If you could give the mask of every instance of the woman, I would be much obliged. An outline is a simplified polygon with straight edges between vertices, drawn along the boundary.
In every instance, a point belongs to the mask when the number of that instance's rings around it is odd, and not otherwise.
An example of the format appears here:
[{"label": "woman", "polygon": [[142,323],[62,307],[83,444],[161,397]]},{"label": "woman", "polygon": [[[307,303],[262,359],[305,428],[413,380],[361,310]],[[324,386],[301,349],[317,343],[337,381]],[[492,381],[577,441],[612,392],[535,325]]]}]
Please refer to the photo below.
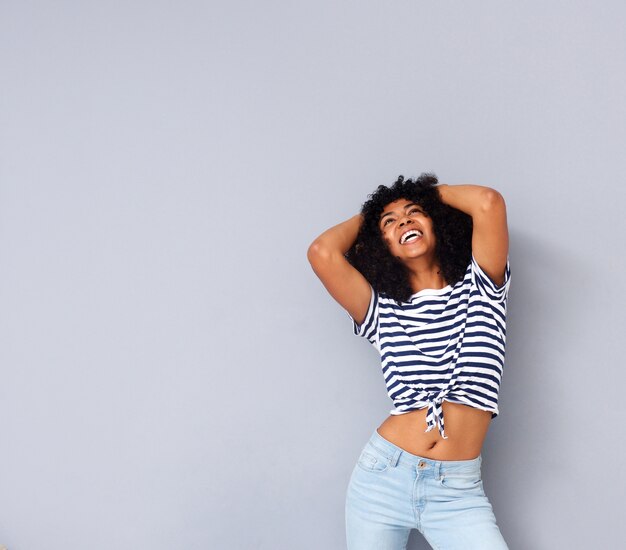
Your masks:
[{"label": "woman", "polygon": [[364,337],[380,352],[385,383],[395,407],[368,440],[353,470],[346,496],[346,531],[348,550],[405,550],[411,529],[418,529],[433,548],[441,550],[507,550],[481,480],[482,445],[492,418],[498,415],[497,399],[504,363],[507,300],[510,277],[506,209],[503,197],[492,188],[474,185],[438,185],[434,174],[423,174],[415,181],[401,177],[390,187],[380,185],[363,206],[360,214],[323,232],[309,247],[307,259],[327,290],[352,318],[354,334]]}]

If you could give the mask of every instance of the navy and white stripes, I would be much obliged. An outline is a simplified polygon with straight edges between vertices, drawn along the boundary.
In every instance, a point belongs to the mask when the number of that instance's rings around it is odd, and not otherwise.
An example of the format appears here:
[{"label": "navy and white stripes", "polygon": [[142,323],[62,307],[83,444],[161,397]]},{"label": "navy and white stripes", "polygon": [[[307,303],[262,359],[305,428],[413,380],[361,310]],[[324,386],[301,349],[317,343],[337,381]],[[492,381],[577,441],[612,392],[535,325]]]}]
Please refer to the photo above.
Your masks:
[{"label": "navy and white stripes", "polygon": [[426,432],[431,431],[438,422],[440,435],[446,440],[442,407],[443,400],[455,402],[492,412],[492,418],[498,415],[498,394],[504,365],[506,333],[506,306],[510,281],[510,267],[508,256],[504,283],[498,288],[480,267],[473,256],[463,279],[442,289],[425,289],[411,296],[408,302],[397,303],[385,294],[372,291],[369,307],[364,322],[360,326],[352,319],[354,333],[367,339],[380,353],[382,370],[388,393],[396,407],[389,414],[397,415],[428,406]]}]

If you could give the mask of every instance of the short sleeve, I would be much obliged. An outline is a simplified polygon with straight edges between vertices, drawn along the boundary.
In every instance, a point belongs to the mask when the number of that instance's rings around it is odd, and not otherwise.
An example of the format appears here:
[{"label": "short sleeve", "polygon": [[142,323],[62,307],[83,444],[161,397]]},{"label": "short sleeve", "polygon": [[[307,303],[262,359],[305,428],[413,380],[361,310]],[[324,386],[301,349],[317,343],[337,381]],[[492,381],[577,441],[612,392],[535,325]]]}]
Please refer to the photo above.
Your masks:
[{"label": "short sleeve", "polygon": [[362,324],[358,325],[348,312],[348,315],[352,321],[354,334],[365,338],[376,347],[378,340],[379,318],[379,299],[378,295],[370,285],[371,295],[367,312],[364,320]]},{"label": "short sleeve", "polygon": [[478,264],[472,252],[471,267],[472,265],[472,281],[479,291],[481,295],[494,302],[503,302],[507,298],[510,285],[510,271],[509,256],[507,255],[504,278],[504,282],[501,286],[497,286],[489,277]]}]

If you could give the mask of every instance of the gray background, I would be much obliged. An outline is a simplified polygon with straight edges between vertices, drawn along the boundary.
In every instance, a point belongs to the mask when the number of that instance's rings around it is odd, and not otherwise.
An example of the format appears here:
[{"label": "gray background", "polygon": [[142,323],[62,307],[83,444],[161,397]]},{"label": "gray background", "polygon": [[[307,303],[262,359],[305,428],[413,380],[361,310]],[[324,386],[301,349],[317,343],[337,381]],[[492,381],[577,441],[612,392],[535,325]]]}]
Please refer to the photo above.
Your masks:
[{"label": "gray background", "polygon": [[[198,549],[344,549],[344,493],[359,451],[390,409],[375,348],[352,334],[350,319],[318,281],[305,258],[308,244],[325,229],[354,215],[377,185],[433,170],[444,184],[474,183],[499,189],[507,201],[512,279],[508,308],[507,357],[500,399],[501,415],[493,421],[483,451],[484,485],[511,550],[618,548],[623,546],[624,442],[623,288],[626,281],[624,246],[626,8],[622,2],[387,2],[320,0],[316,2],[1,2],[0,7],[1,64],[0,313],[0,542],[11,550]],[[418,532],[412,533],[411,550],[429,548]]]}]

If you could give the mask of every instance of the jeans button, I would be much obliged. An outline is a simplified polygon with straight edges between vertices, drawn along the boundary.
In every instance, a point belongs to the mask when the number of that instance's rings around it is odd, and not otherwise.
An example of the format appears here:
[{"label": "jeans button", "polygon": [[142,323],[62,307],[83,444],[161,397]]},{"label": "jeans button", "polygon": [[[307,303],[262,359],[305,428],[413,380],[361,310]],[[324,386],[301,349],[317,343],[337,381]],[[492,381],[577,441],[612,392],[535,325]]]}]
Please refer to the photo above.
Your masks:
[{"label": "jeans button", "polygon": [[423,468],[426,467],[426,463],[422,461],[420,461],[419,466],[418,464],[419,468]]}]

